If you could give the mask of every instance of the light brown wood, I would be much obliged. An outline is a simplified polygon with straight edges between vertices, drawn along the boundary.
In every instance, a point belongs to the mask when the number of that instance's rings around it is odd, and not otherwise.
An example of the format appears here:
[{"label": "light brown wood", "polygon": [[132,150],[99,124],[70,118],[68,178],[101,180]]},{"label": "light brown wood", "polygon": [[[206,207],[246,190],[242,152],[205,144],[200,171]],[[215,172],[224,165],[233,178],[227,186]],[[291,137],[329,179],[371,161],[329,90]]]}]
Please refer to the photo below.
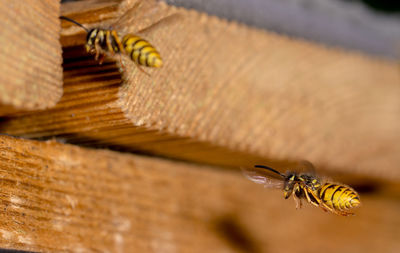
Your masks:
[{"label": "light brown wood", "polygon": [[[306,159],[331,172],[348,172],[371,177],[396,180],[400,178],[398,167],[400,163],[400,79],[397,62],[374,58],[357,53],[324,47],[298,39],[293,39],[229,22],[192,11],[167,7],[160,2],[160,11],[142,22],[148,24],[177,11],[181,19],[176,22],[157,26],[143,36],[159,49],[166,64],[160,69],[146,70],[151,76],[144,75],[127,57],[122,57],[122,79],[119,70],[119,57],[110,58],[101,66],[96,64],[79,43],[83,44],[85,36],[82,28],[64,23],[63,39],[65,63],[64,68],[65,95],[55,109],[28,114],[21,114],[3,121],[0,131],[10,134],[34,138],[58,137],[74,143],[104,145],[145,152],[181,159],[227,165],[242,165],[262,161],[271,165]],[[106,28],[112,23],[111,17],[116,16],[115,1],[108,7],[101,5],[101,15],[95,15],[98,10],[86,12],[85,7],[94,6],[92,0],[89,4],[79,3],[80,8],[68,6],[73,11],[63,10],[66,15],[76,17],[88,27],[99,25],[99,21],[104,16]],[[145,25],[127,18],[119,27],[120,31],[129,32]],[[128,9],[135,1],[124,1],[119,15]]]},{"label": "light brown wood", "polygon": [[318,208],[307,206],[301,210],[295,210],[293,200],[284,200],[281,191],[268,190],[247,180],[236,170],[221,170],[215,167],[200,166],[154,158],[125,154],[102,150],[91,150],[50,141],[40,142],[0,136],[0,174],[1,180],[0,209],[0,247],[37,251],[72,252],[207,252],[211,249],[215,252],[322,252],[395,252],[400,246],[398,238],[399,230],[400,193],[397,185],[394,191],[383,190],[361,195],[363,205],[353,217],[343,217],[324,212]]},{"label": "light brown wood", "polygon": [[55,105],[62,96],[62,67],[61,46],[59,42],[60,34],[60,26],[59,15],[60,5],[59,1],[46,0],[44,1],[26,0],[28,1],[1,1],[0,6],[0,28],[1,26],[0,47],[0,115],[10,114],[18,110],[27,110],[48,108]]}]

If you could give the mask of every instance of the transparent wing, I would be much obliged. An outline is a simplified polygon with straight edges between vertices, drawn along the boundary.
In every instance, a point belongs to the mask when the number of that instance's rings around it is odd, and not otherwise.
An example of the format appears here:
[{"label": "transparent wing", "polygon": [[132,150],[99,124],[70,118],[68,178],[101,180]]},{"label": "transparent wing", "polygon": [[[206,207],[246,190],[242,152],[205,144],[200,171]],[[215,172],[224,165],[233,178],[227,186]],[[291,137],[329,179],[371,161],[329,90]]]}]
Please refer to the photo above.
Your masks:
[{"label": "transparent wing", "polygon": [[310,162],[306,160],[302,160],[298,162],[294,165],[294,171],[300,173],[304,173],[316,176],[316,170],[313,164]]},{"label": "transparent wing", "polygon": [[293,171],[297,172],[295,173],[300,173],[307,174],[313,176],[318,179],[322,183],[331,181],[331,179],[325,175],[321,174],[321,171],[318,172],[312,163],[306,160],[301,160],[294,165],[294,167]]},{"label": "transparent wing", "polygon": [[260,168],[244,168],[242,167],[241,169],[244,176],[255,183],[264,185],[264,187],[269,188],[282,189],[284,184],[284,182],[283,178],[278,175],[276,175],[264,169]]},{"label": "transparent wing", "polygon": [[150,25],[142,29],[137,31],[136,33],[143,35],[150,32],[156,28],[161,28],[162,30],[162,27],[178,21],[178,20],[182,18],[182,15],[178,13],[174,13],[170,15],[169,15]]},{"label": "transparent wing", "polygon": [[[139,0],[127,6],[121,6],[120,11],[121,13],[119,18],[112,26],[113,29],[121,30],[123,28],[129,28],[129,31],[125,32],[135,33],[146,30],[151,26],[154,26],[155,23],[159,24],[163,23],[160,21],[170,15],[166,4],[162,2],[154,0]],[[126,1],[126,4],[128,5],[130,1]]]}]

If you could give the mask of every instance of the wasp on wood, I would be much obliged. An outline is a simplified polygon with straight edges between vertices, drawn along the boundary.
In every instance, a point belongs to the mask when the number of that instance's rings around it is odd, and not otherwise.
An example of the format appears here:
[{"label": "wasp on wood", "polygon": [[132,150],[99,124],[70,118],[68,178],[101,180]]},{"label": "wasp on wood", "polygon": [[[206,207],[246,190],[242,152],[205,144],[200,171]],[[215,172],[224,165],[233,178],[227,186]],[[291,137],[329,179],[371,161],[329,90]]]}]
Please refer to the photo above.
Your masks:
[{"label": "wasp on wood", "polygon": [[[117,54],[127,54],[135,64],[143,71],[139,66],[158,68],[162,66],[163,62],[159,52],[151,43],[136,34],[147,32],[152,28],[161,24],[165,24],[174,20],[178,16],[176,12],[138,31],[133,34],[130,33],[123,35],[115,29],[97,27],[89,29],[80,23],[70,18],[64,16],[60,16],[61,19],[74,23],[84,29],[87,33],[85,48],[88,53],[95,54],[95,59],[102,63],[105,55],[108,53],[112,55]],[[120,23],[125,19],[133,17],[135,21],[146,18],[146,12],[155,13],[154,9],[160,7],[153,1],[144,1],[137,1],[128,11],[123,14],[115,24]],[[139,12],[140,15],[134,15],[134,12]],[[138,10],[142,8],[142,12]]]}]

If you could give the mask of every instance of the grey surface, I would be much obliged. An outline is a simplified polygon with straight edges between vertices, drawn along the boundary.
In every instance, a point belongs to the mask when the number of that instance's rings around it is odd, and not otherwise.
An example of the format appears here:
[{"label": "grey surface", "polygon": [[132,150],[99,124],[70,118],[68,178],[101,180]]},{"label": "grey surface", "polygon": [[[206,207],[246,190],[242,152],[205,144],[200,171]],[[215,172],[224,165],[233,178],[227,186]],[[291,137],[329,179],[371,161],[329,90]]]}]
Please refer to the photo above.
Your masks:
[{"label": "grey surface", "polygon": [[231,20],[235,20],[253,26],[293,36],[320,42],[325,44],[348,48],[390,58],[400,58],[400,13],[385,14],[370,9],[360,2],[341,0],[165,0],[169,3],[187,8],[191,8]]}]

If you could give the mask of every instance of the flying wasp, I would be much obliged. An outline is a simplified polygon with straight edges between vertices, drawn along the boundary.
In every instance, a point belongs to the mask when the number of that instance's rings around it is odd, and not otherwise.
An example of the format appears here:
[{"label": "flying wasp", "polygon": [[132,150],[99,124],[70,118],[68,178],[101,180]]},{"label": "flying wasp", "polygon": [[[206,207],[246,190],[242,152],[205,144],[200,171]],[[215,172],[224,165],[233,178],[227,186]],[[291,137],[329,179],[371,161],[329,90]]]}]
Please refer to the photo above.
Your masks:
[{"label": "flying wasp", "polygon": [[[71,22],[79,26],[85,30],[87,34],[85,47],[87,52],[91,54],[95,54],[95,58],[100,64],[104,61],[104,56],[108,53],[112,55],[117,54],[127,54],[135,64],[143,71],[140,66],[159,68],[163,65],[163,62],[159,52],[152,44],[138,35],[130,34],[121,35],[117,30],[110,28],[105,28],[97,27],[89,29],[80,23],[70,18],[64,16],[60,16],[61,19]],[[154,15],[154,8],[149,8],[149,4],[152,2],[153,7],[157,7],[153,1],[137,1],[124,15],[122,15],[116,23],[120,23],[123,18],[127,18],[128,16],[132,16],[132,11],[137,11],[141,6],[142,12],[138,11],[140,15],[133,15],[136,20],[144,19],[147,11]],[[156,22],[136,32],[137,33],[142,33],[149,30],[157,25],[173,20],[173,18],[177,17],[176,13],[163,18]]]},{"label": "flying wasp", "polygon": [[283,189],[284,197],[286,200],[292,195],[296,203],[296,208],[301,208],[302,203],[301,200],[304,199],[312,205],[319,207],[325,211],[329,211],[338,215],[346,216],[354,214],[350,212],[350,209],[360,206],[360,198],[356,191],[350,187],[342,184],[327,182],[322,182],[321,179],[314,175],[314,168],[312,164],[306,161],[306,166],[310,168],[313,171],[302,173],[288,171],[284,174],[283,174],[272,168],[262,165],[255,165],[252,169],[242,168],[243,174],[250,180],[256,183],[261,184],[269,188],[278,188]]}]

